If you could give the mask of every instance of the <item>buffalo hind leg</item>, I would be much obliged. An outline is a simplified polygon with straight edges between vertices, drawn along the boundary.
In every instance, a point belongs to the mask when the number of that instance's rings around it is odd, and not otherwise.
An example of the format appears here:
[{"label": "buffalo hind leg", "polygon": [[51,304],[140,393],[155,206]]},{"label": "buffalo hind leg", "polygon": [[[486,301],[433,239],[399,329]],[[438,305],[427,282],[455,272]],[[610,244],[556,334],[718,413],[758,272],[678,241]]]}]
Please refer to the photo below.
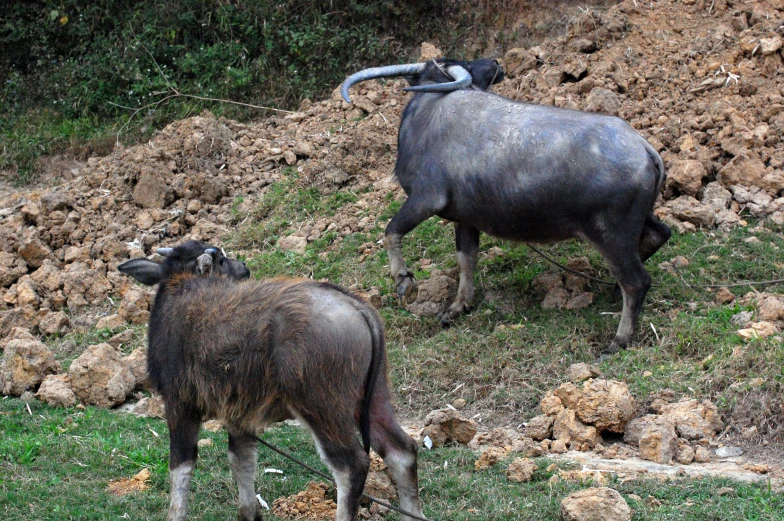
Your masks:
[{"label": "buffalo hind leg", "polygon": [[239,509],[238,516],[238,521],[262,521],[261,507],[256,497],[255,486],[255,480],[257,461],[257,444],[255,437],[242,432],[229,425],[228,451],[228,457],[232,474],[238,488],[238,505]]},{"label": "buffalo hind leg", "polygon": [[185,413],[172,404],[167,403],[167,419],[170,435],[170,459],[169,463],[170,483],[170,504],[166,521],[184,521],[187,517],[189,488],[197,457],[198,451],[197,443],[200,424],[200,415]]},{"label": "buffalo hind leg", "polygon": [[[370,428],[371,446],[381,457],[387,465],[397,486],[400,505],[401,509],[420,517],[424,517],[421,507],[418,491],[417,460],[417,444],[410,436],[403,431],[394,416],[388,397],[382,393],[377,393],[374,397],[371,406],[371,424]],[[401,515],[401,521],[416,521],[409,516]]]},{"label": "buffalo hind leg", "polygon": [[600,251],[607,261],[621,289],[623,300],[623,308],[620,322],[614,338],[607,348],[602,352],[599,358],[603,359],[627,347],[633,333],[647,293],[651,285],[651,278],[645,269],[639,256],[637,249],[628,244],[617,243],[611,246],[605,245],[598,246]]},{"label": "buffalo hind leg", "polygon": [[394,280],[395,290],[400,301],[405,304],[413,302],[417,295],[417,286],[412,272],[408,269],[402,254],[402,238],[418,225],[442,210],[447,202],[441,198],[423,194],[422,196],[410,196],[389,223],[385,230],[384,243],[388,253],[390,274]]},{"label": "buffalo hind leg", "polygon": [[449,308],[438,315],[442,324],[447,325],[459,315],[471,310],[471,304],[474,294],[474,274],[478,260],[479,242],[480,233],[478,229],[466,224],[455,223],[456,256],[459,269],[459,283],[456,298]]},{"label": "buffalo hind leg", "polygon": [[644,263],[670,239],[672,233],[669,227],[660,221],[652,212],[647,218],[641,236],[638,249],[641,261]]}]

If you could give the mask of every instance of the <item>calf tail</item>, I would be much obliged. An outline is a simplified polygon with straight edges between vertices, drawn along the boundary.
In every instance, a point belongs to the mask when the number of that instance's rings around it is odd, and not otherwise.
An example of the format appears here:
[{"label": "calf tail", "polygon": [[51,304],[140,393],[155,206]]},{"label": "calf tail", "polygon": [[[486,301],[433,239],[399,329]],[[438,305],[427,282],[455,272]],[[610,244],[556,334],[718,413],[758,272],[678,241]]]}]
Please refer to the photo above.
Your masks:
[{"label": "calf tail", "polygon": [[373,395],[379,375],[384,366],[383,364],[386,358],[385,353],[385,342],[383,330],[380,320],[376,314],[363,303],[358,303],[357,309],[364,317],[368,325],[371,334],[372,340],[371,362],[366,381],[365,388],[361,404],[359,422],[361,435],[365,452],[369,454],[370,446],[370,408]]},{"label": "calf tail", "polygon": [[643,140],[645,148],[649,155],[657,170],[656,189],[655,194],[658,195],[664,185],[666,178],[666,173],[662,159],[658,153],[650,144],[647,140]]}]

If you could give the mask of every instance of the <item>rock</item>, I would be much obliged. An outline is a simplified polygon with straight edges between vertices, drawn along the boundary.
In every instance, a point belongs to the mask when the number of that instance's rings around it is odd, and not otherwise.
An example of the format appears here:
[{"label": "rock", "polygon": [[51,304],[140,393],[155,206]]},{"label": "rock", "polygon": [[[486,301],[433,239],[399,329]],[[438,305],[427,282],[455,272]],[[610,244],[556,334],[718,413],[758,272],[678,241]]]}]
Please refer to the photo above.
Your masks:
[{"label": "rock", "polygon": [[131,413],[141,417],[148,417],[165,418],[165,405],[161,396],[156,394],[150,397],[144,397],[137,402],[131,409]]},{"label": "rock", "polygon": [[573,382],[580,382],[600,376],[601,373],[596,365],[584,363],[577,363],[569,366],[566,372],[566,377]]},{"label": "rock", "polygon": [[667,172],[666,185],[667,188],[674,187],[682,193],[691,196],[696,197],[702,186],[702,179],[707,176],[707,172],[701,162],[697,160],[680,160],[674,162]]},{"label": "rock", "polygon": [[599,87],[595,87],[590,92],[586,100],[586,105],[584,110],[588,112],[597,112],[617,116],[619,112],[621,105],[618,95],[614,92],[605,88]]},{"label": "rock", "polygon": [[578,417],[582,422],[593,425],[600,431],[607,431],[619,433],[623,433],[626,423],[633,417],[636,405],[626,383],[599,379],[601,380],[589,380],[583,384],[582,392],[575,409]]},{"label": "rock", "polygon": [[[568,452],[567,444],[567,440],[559,439],[555,439],[557,440],[553,440],[549,447],[549,451],[555,454],[562,454]],[[543,440],[542,444],[546,442],[550,440]]]},{"label": "rock", "polygon": [[36,395],[38,399],[53,407],[70,407],[76,405],[77,399],[70,386],[70,380],[67,374],[59,374],[55,375],[48,375],[42,382]]},{"label": "rock", "polygon": [[3,395],[21,396],[24,392],[36,389],[48,375],[58,374],[61,370],[61,366],[55,359],[51,351],[41,342],[29,336],[29,332],[18,328],[11,332],[18,336],[6,343],[0,363],[0,390]]},{"label": "rock", "polygon": [[47,335],[62,334],[66,333],[70,325],[70,321],[67,315],[61,311],[48,313],[39,323],[39,329],[42,335]]},{"label": "rock", "polygon": [[551,437],[554,420],[554,416],[540,415],[529,420],[525,428],[525,435],[535,440],[540,441]]},{"label": "rock", "polygon": [[665,416],[660,416],[644,427],[640,435],[639,446],[641,458],[663,464],[670,464],[676,456],[678,447],[675,427],[675,423],[669,418]]},{"label": "rock", "polygon": [[729,289],[725,287],[720,287],[716,292],[714,299],[717,303],[722,304],[727,304],[732,303],[735,299],[735,295]]},{"label": "rock", "polygon": [[621,495],[613,489],[605,487],[587,488],[570,494],[561,501],[561,515],[565,521],[631,521],[631,510]]},{"label": "rock", "polygon": [[694,450],[689,443],[685,440],[679,438],[677,442],[678,446],[675,459],[682,464],[690,464],[694,459],[695,454]]},{"label": "rock", "polygon": [[784,320],[784,300],[777,295],[771,294],[763,294],[763,296],[757,299],[757,304],[758,316],[760,320],[772,322],[773,321]]},{"label": "rock", "polygon": [[705,463],[710,462],[713,458],[711,451],[707,448],[703,446],[699,445],[695,449],[694,462],[701,463]]},{"label": "rock", "polygon": [[541,305],[544,309],[562,308],[566,307],[571,295],[567,290],[562,287],[555,287],[548,291]]},{"label": "rock", "polygon": [[131,288],[125,294],[118,310],[118,315],[128,322],[137,325],[146,324],[149,320],[149,310],[153,295],[149,292],[139,288]]},{"label": "rock", "polygon": [[702,203],[693,197],[686,194],[666,203],[666,205],[677,219],[691,223],[698,227],[707,228],[712,228],[716,220],[716,212],[709,206]]},{"label": "rock", "polygon": [[577,417],[575,411],[568,409],[564,409],[555,418],[553,426],[553,437],[557,440],[568,442],[576,443],[580,445],[586,444],[592,448],[603,441],[596,427],[583,424]]},{"label": "rock", "polygon": [[103,329],[114,330],[124,326],[125,325],[125,321],[122,317],[117,314],[113,314],[100,318],[96,324],[96,329]]},{"label": "rock", "polygon": [[480,453],[479,459],[475,461],[475,471],[485,470],[493,466],[503,459],[508,453],[507,449],[496,447],[490,447]]},{"label": "rock", "polygon": [[136,349],[129,355],[123,359],[124,363],[134,376],[135,380],[135,389],[147,390],[149,387],[149,382],[147,370],[147,347],[140,347]]},{"label": "rock", "polygon": [[443,52],[434,45],[428,42],[422,42],[421,47],[420,62],[424,62],[443,57]]},{"label": "rock", "polygon": [[560,273],[546,272],[538,275],[533,279],[532,283],[535,289],[546,293],[554,288],[563,286],[563,278]]},{"label": "rock", "polygon": [[688,440],[710,439],[724,427],[716,406],[708,401],[698,402],[694,399],[685,399],[673,404],[666,405],[661,409],[662,416],[667,417],[673,422],[679,436]]},{"label": "rock", "polygon": [[4,251],[0,251],[0,288],[9,286],[15,282],[22,276],[28,273],[28,269],[27,264],[22,257]]},{"label": "rock", "polygon": [[742,455],[744,451],[742,448],[733,446],[724,446],[719,448],[715,452],[716,456],[720,458],[734,458]]},{"label": "rock", "polygon": [[768,38],[761,38],[759,42],[759,50],[762,54],[764,56],[770,55],[779,51],[782,47],[783,42],[782,37],[775,33],[772,37]]},{"label": "rock", "polygon": [[365,484],[364,493],[377,498],[387,500],[392,500],[397,498],[397,492],[395,487],[386,471],[379,471],[371,470],[368,474]]},{"label": "rock", "polygon": [[720,183],[714,181],[707,184],[703,192],[703,197],[702,202],[711,207],[714,211],[718,212],[729,209],[732,201],[732,193],[721,185]]},{"label": "rock", "polygon": [[557,415],[560,411],[564,409],[564,405],[560,398],[549,392],[540,402],[540,408],[544,414],[552,416]]},{"label": "rock", "polygon": [[173,199],[173,194],[166,182],[165,177],[168,173],[162,169],[160,170],[148,170],[141,174],[133,192],[133,198],[135,203],[145,208],[163,208],[169,204]]},{"label": "rock", "polygon": [[22,244],[18,251],[19,254],[29,266],[36,268],[40,267],[44,259],[48,258],[52,253],[51,249],[38,238],[36,233],[36,236],[22,243]]},{"label": "rock", "polygon": [[516,458],[508,467],[506,473],[506,477],[511,481],[519,483],[522,482],[529,482],[538,468],[536,463],[532,460],[527,458]]},{"label": "rock", "polygon": [[454,298],[457,288],[457,283],[455,279],[437,270],[432,271],[430,278],[419,283],[416,300],[412,303],[406,305],[406,309],[413,314],[421,316],[430,316],[435,315],[445,308]]},{"label": "rock", "polygon": [[750,186],[758,186],[766,173],[765,165],[758,157],[750,157],[744,153],[735,157],[720,170],[717,177],[719,182],[727,188],[733,185]]},{"label": "rock", "polygon": [[635,446],[639,446],[640,438],[644,429],[654,422],[657,417],[658,416],[649,414],[641,417],[635,418],[629,421],[625,427],[623,441],[628,444]]},{"label": "rock", "polygon": [[121,353],[115,348],[105,343],[88,347],[70,366],[69,371],[73,390],[79,400],[86,404],[104,407],[111,407],[121,404],[133,389],[135,384],[135,379],[132,372],[123,362]]},{"label": "rock", "polygon": [[478,429],[476,422],[472,420],[462,418],[456,410],[447,408],[433,411],[428,414],[425,420],[424,436],[429,436],[433,443],[433,447],[439,447],[451,443],[468,444],[475,435]]},{"label": "rock", "polygon": [[569,46],[573,51],[588,54],[595,52],[597,49],[596,43],[594,41],[584,38],[576,38],[569,42]]},{"label": "rock", "polygon": [[592,303],[594,294],[590,292],[584,292],[574,295],[572,295],[566,303],[564,307],[569,310],[580,309],[588,306]]},{"label": "rock", "polygon": [[581,391],[577,386],[570,382],[561,385],[552,391],[553,394],[559,398],[563,406],[570,409],[575,409],[581,396]]},{"label": "rock", "polygon": [[277,245],[282,251],[291,251],[298,254],[304,254],[306,250],[307,242],[306,237],[292,236],[278,238]]},{"label": "rock", "polygon": [[508,50],[504,57],[504,67],[510,76],[514,76],[519,75],[529,70],[534,69],[537,65],[537,57],[531,52],[522,48],[515,48]]}]

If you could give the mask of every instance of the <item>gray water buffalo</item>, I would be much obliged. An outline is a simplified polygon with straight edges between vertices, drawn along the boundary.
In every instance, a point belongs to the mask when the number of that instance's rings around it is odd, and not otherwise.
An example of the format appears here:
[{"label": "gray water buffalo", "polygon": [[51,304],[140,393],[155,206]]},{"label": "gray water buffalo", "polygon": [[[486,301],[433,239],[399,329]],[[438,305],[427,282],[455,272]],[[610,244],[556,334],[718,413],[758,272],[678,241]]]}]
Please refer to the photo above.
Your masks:
[{"label": "gray water buffalo", "polygon": [[508,240],[544,243],[576,238],[587,240],[597,248],[609,264],[623,294],[623,312],[615,337],[604,351],[605,356],[627,346],[652,280],[642,264],[668,240],[672,232],[651,213],[656,199],[666,177],[661,157],[644,138],[618,117],[516,102],[485,91],[504,77],[503,70],[496,60],[459,61],[440,60],[433,62],[372,68],[357,72],[345,80],[340,89],[346,102],[351,85],[374,78],[407,77],[415,94],[402,113],[395,176],[409,197],[385,229],[385,243],[397,294],[404,302],[415,295],[416,284],[401,255],[401,238],[434,214],[455,223],[457,258],[460,274],[456,300],[440,317],[445,324],[470,308],[474,290],[473,276],[477,262],[480,231]]},{"label": "gray water buffalo", "polygon": [[[230,469],[239,489],[239,520],[256,521],[263,519],[254,486],[257,456],[256,431],[272,423],[295,417],[312,432],[319,452],[337,482],[337,521],[355,521],[369,466],[369,446],[384,458],[397,484],[402,508],[421,517],[417,483],[417,444],[401,428],[394,417],[388,388],[387,363],[383,326],[373,308],[341,287],[304,279],[247,280],[250,273],[243,263],[226,257],[220,249],[201,242],[192,241],[171,249],[158,250],[166,258],[161,264],[145,259],[133,259],[117,268],[146,285],[158,285],[149,323],[148,373],[153,387],[163,396],[170,436],[170,475],[171,495],[167,521],[186,520],[189,484],[196,464],[199,427],[204,419],[222,419],[228,431]],[[355,434],[359,430],[363,445]]]}]

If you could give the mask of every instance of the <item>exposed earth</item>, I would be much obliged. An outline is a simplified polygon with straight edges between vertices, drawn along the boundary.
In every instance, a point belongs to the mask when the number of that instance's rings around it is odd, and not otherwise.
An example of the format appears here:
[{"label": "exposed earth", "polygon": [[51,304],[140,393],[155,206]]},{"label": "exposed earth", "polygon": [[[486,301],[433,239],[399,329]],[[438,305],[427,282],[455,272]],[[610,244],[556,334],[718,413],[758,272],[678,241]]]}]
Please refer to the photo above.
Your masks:
[{"label": "exposed earth", "polygon": [[[115,270],[120,262],[190,238],[216,242],[254,213],[269,187],[297,171],[299,186],[315,186],[323,193],[352,190],[358,199],[341,207],[333,217],[295,223],[277,246],[297,251],[329,229],[340,237],[374,228],[390,194],[404,196],[392,177],[400,113],[409,95],[402,92],[404,81],[366,82],[352,89],[352,105],[343,101],[336,90],[328,100],[303,102],[298,111],[247,124],[215,118],[210,112],[170,124],[147,143],[127,148],[118,144],[112,155],[91,158],[85,163],[59,158],[50,159],[39,184],[19,189],[6,185],[0,186],[0,338],[7,338],[14,327],[25,327],[38,336],[92,328],[117,301],[122,303],[117,321],[146,324],[150,292],[141,290]],[[607,10],[576,10],[564,35],[550,38],[532,49],[512,49],[502,58],[508,77],[493,91],[519,101],[619,115],[641,133],[660,153],[668,169],[668,179],[655,213],[682,234],[699,229],[725,230],[744,225],[747,215],[784,224],[784,9],[778,0],[627,0]],[[752,478],[760,474],[711,462],[703,471]],[[579,460],[592,469],[606,464],[600,459]],[[423,59],[439,54],[436,49],[423,45]],[[381,245],[368,242],[363,255],[375,252]],[[622,472],[633,472],[637,464],[627,463]],[[255,250],[234,252],[251,258]]]}]

